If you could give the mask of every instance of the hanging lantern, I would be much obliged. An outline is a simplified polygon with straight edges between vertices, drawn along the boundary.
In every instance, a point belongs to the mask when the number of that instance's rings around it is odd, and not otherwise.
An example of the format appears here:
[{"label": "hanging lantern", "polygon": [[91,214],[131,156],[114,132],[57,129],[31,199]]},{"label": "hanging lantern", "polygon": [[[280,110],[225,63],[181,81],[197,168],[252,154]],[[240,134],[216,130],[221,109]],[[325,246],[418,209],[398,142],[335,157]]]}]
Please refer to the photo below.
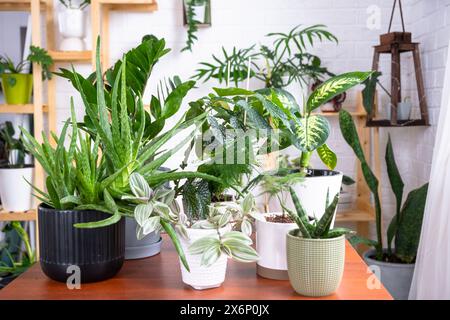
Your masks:
[{"label": "hanging lantern", "polygon": [[[388,33],[380,35],[380,44],[374,47],[374,54],[372,68],[375,72],[372,78],[372,90],[367,87],[363,93],[366,97],[366,102],[365,106],[368,113],[367,120],[367,126],[377,127],[384,126],[410,126],[429,125],[429,120],[422,74],[419,47],[419,43],[412,41],[411,32],[405,32],[401,0],[398,0],[401,20],[403,32],[391,32],[391,28],[397,0],[395,0],[393,6],[389,26]],[[402,102],[401,91],[401,53],[412,52],[418,96],[418,100],[420,108],[421,119],[409,119],[408,107],[411,111],[411,102]],[[378,82],[377,77],[382,73],[378,73],[380,56],[382,54],[391,54],[391,84],[390,93],[382,87],[390,97],[390,119],[376,119],[376,111],[374,106],[375,92],[375,86]],[[371,93],[366,92],[371,90]]]}]

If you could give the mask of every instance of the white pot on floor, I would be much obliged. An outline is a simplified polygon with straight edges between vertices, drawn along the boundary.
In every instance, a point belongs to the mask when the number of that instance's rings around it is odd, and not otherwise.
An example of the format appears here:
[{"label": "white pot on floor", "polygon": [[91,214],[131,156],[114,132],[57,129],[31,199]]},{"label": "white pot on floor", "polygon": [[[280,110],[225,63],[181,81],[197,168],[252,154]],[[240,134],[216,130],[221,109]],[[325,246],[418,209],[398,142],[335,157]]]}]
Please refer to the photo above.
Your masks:
[{"label": "white pot on floor", "polygon": [[288,280],[286,246],[286,235],[290,230],[298,228],[295,223],[282,223],[265,221],[267,216],[276,215],[281,215],[281,213],[269,213],[263,214],[259,213],[253,215],[256,222],[256,250],[259,255],[259,259],[257,263],[257,274],[265,278],[280,280]]},{"label": "white pot on floor", "polygon": [[228,257],[225,255],[221,255],[215,263],[208,267],[202,266],[201,263],[202,254],[196,255],[189,254],[189,247],[192,243],[201,238],[217,234],[217,231],[213,229],[196,229],[188,228],[186,229],[190,239],[188,240],[181,237],[180,238],[181,245],[185,254],[190,269],[190,273],[180,261],[182,276],[182,281],[186,284],[197,290],[201,290],[219,287],[221,286],[225,279]]},{"label": "white pot on floor", "polygon": [[33,183],[33,167],[26,167],[24,168],[0,168],[0,196],[3,208],[5,211],[18,212],[29,210],[32,208],[32,187],[26,181]]},{"label": "white pot on floor", "polygon": [[83,10],[70,8],[66,8],[58,13],[59,31],[63,38],[63,39],[60,45],[60,51],[81,51],[85,50],[85,44],[83,40],[85,36],[85,16]]}]

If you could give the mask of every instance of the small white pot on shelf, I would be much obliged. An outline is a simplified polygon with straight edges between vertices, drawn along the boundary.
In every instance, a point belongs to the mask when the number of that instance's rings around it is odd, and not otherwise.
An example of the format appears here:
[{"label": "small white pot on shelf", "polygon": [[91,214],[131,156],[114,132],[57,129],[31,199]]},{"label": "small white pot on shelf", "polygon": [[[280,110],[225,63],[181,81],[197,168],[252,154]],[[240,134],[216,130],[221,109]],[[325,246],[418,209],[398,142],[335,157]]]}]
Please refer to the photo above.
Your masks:
[{"label": "small white pot on shelf", "polygon": [[213,229],[200,229],[186,228],[189,237],[189,241],[181,237],[180,238],[181,245],[186,257],[190,269],[190,273],[180,261],[182,277],[182,281],[186,284],[197,290],[201,290],[219,287],[224,282],[226,273],[228,256],[222,254],[216,262],[210,266],[206,267],[201,265],[201,259],[202,255],[193,255],[189,253],[189,246],[197,240],[206,236],[214,235],[217,231]]},{"label": "small white pot on shelf", "polygon": [[60,45],[60,51],[81,51],[85,50],[85,44],[83,39],[85,36],[85,15],[82,9],[69,8],[65,8],[58,13],[59,31],[62,35],[63,39]]},{"label": "small white pot on shelf", "polygon": [[27,182],[33,183],[33,167],[28,166],[23,168],[0,168],[0,196],[3,208],[4,211],[13,212],[20,212],[30,210],[32,207],[32,187]]}]

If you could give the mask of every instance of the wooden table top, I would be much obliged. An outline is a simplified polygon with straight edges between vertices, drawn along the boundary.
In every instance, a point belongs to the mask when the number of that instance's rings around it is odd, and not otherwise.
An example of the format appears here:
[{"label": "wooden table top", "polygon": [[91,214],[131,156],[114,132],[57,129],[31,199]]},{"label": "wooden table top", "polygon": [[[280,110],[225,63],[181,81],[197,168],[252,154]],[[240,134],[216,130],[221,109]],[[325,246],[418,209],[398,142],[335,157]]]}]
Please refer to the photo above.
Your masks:
[{"label": "wooden table top", "polygon": [[[289,281],[281,281],[265,279],[256,275],[256,268],[255,263],[245,264],[229,260],[227,273],[225,281],[221,287],[202,291],[194,290],[182,283],[179,262],[174,247],[165,234],[161,254],[150,258],[126,261],[122,269],[114,278],[100,282],[81,285],[81,289],[69,290],[64,283],[60,283],[47,278],[40,269],[39,264],[36,264],[14,281],[0,291],[0,300],[11,299],[26,300],[33,299],[42,300],[81,299],[162,299],[185,300],[208,299],[263,300],[312,299],[296,294],[290,285]],[[377,289],[368,289],[366,285],[368,277],[372,274],[367,273],[367,267],[354,249],[347,242],[346,247],[346,263],[342,282],[336,293],[320,299],[393,299],[384,287]]]}]

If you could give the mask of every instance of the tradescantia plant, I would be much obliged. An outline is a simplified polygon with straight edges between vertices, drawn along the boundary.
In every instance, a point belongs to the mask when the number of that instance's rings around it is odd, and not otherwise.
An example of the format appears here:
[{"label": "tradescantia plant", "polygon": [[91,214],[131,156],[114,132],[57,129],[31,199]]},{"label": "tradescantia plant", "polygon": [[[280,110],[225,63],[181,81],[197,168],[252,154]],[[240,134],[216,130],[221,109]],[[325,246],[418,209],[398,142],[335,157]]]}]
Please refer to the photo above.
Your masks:
[{"label": "tradescantia plant", "polygon": [[[370,190],[373,196],[375,209],[376,235],[376,240],[357,237],[351,239],[354,245],[361,243],[375,248],[376,252],[375,258],[380,261],[395,262],[413,263],[417,253],[428,187],[427,183],[418,188],[411,191],[402,205],[403,197],[404,183],[400,175],[395,159],[391,140],[389,136],[386,148],[385,160],[390,183],[396,199],[396,212],[387,229],[387,250],[385,254],[383,250],[382,221],[382,211],[379,190],[379,182],[374,173],[372,172],[363,152],[355,125],[351,116],[347,111],[341,110],[339,116],[340,127],[343,136],[346,141],[353,150],[360,162],[363,175]],[[395,244],[395,248],[391,248],[393,240]]]},{"label": "tradescantia plant", "polygon": [[339,198],[339,193],[335,195],[331,203],[326,203],[324,214],[318,222],[315,218],[311,224],[308,216],[294,190],[290,186],[289,188],[290,194],[296,210],[295,213],[283,204],[282,207],[286,210],[293,221],[297,224],[299,233],[296,234],[302,238],[311,239],[319,239],[336,238],[346,234],[351,234],[355,232],[345,228],[338,228],[330,229],[331,225]]}]

